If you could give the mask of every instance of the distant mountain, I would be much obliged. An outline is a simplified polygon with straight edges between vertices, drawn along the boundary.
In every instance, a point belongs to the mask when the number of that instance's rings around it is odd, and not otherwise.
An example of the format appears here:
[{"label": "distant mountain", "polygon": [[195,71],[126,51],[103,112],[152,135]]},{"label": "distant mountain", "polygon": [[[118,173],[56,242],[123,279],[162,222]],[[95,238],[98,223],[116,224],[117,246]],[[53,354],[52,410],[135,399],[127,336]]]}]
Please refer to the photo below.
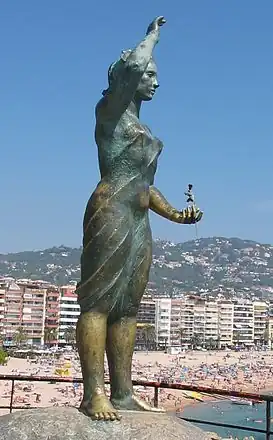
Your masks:
[{"label": "distant mountain", "polygon": [[[216,295],[222,292],[227,296],[240,295],[250,297],[273,296],[273,246],[235,238],[211,237],[176,244],[168,241],[156,240],[153,247],[153,263],[150,276],[149,291],[174,296],[187,292]],[[66,284],[72,281],[77,281],[80,276],[80,261],[81,249],[61,246],[39,251],[30,251],[6,254],[0,254],[0,275],[17,278],[30,278],[48,281],[54,284]]]}]

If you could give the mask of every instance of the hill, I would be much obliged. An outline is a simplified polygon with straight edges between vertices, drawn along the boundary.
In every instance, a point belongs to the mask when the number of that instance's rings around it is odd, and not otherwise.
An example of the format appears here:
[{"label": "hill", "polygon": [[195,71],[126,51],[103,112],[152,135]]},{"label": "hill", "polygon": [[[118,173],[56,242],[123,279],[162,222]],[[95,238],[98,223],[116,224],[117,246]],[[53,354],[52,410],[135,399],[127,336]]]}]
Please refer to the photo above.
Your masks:
[{"label": "hill", "polygon": [[[228,296],[273,296],[273,246],[235,238],[213,237],[211,238],[203,238],[182,243],[173,243],[169,241],[155,240],[153,248],[153,263],[150,276],[149,291],[174,296],[181,293],[194,292],[201,294],[209,293],[214,296],[222,292]],[[72,281],[77,281],[80,276],[80,263],[81,248],[72,248],[64,246],[60,246],[40,251],[28,251],[16,253],[0,254],[0,276],[11,276],[15,278],[29,278],[48,281],[54,284],[66,284]]]}]

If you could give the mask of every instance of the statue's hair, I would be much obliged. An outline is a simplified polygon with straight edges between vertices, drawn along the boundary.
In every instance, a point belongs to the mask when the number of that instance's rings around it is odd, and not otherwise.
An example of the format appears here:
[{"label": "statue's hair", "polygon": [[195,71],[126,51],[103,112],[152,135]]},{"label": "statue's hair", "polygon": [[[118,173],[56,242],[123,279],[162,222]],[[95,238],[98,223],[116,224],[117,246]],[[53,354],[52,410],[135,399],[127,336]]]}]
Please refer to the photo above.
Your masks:
[{"label": "statue's hair", "polygon": [[127,50],[122,51],[120,58],[116,61],[112,63],[109,67],[108,72],[108,89],[107,89],[102,92],[104,96],[107,92],[108,92],[113,82],[117,77],[119,73],[119,71],[121,67],[127,59],[133,50],[129,49]]}]

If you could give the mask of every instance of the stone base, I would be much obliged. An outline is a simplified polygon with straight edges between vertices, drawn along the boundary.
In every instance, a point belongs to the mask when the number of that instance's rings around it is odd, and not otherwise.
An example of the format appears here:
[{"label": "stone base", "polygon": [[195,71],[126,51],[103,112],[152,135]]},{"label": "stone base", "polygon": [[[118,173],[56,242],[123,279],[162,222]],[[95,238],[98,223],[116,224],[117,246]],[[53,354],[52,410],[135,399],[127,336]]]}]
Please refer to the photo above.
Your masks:
[{"label": "stone base", "polygon": [[187,422],[180,420],[174,415],[159,413],[121,411],[122,420],[113,422],[97,421],[93,421],[81,413],[76,408],[60,407],[45,408],[19,411],[6,415],[0,417],[0,434],[1,440],[116,440],[210,440],[211,436]]}]

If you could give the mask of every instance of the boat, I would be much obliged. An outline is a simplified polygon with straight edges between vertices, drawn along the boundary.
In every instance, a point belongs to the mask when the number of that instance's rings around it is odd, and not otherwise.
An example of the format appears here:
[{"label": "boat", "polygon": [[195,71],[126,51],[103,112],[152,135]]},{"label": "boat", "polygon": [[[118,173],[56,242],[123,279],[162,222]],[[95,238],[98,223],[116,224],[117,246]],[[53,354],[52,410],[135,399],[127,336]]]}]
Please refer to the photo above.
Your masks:
[{"label": "boat", "polygon": [[246,405],[251,406],[256,402],[254,402],[251,400],[246,399],[242,398],[235,397],[231,397],[230,401],[231,401],[232,404],[242,405]]},{"label": "boat", "polygon": [[182,393],[186,398],[193,399],[197,401],[202,402],[204,401],[201,394],[196,392],[190,391],[183,391]]}]

